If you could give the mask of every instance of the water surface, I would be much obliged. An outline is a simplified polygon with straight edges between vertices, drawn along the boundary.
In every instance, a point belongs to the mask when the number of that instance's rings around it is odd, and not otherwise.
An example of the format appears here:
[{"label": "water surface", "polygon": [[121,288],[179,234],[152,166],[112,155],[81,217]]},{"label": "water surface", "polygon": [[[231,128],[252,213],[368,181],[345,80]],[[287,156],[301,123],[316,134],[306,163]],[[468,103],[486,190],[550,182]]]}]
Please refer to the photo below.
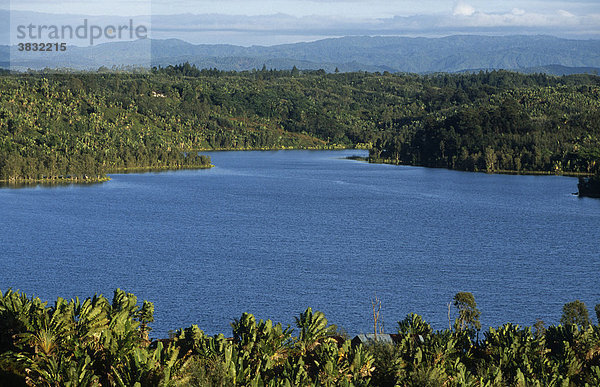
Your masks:
[{"label": "water surface", "polygon": [[484,327],[510,322],[531,325],[538,319],[557,324],[564,303],[579,299],[585,302],[593,315],[593,306],[600,302],[600,200],[575,197],[577,179],[564,177],[492,175],[413,167],[368,164],[343,158],[363,151],[211,152],[215,169],[114,175],[111,182],[95,185],[0,190],[0,291],[11,287],[50,300],[102,293],[110,297],[117,286],[155,303],[154,336],[165,336],[168,330],[197,324],[208,333],[231,333],[229,322],[246,312],[287,324],[308,306],[323,311],[331,322],[340,325],[352,334],[371,331],[371,299],[376,295],[383,301],[383,317],[388,333],[396,330],[396,322],[411,312],[419,313],[437,329],[448,327],[447,304],[458,291],[472,291],[480,308]]}]

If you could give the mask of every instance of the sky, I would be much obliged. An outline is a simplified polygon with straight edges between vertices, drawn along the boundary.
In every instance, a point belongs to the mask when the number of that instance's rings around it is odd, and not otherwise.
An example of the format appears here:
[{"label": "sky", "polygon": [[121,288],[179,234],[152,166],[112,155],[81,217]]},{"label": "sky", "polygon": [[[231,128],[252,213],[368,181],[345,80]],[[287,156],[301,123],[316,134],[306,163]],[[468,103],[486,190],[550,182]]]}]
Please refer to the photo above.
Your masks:
[{"label": "sky", "polygon": [[23,11],[58,14],[101,15],[107,19],[127,16],[152,15],[151,37],[160,39],[177,38],[194,43],[222,43],[246,45],[267,45],[315,40],[320,38],[355,35],[444,36],[458,34],[506,35],[513,34],[543,34],[580,39],[600,38],[600,0],[565,1],[561,0],[450,0],[395,0],[275,0],[271,1],[239,0],[194,1],[188,0],[105,0],[101,1],[65,0],[0,0],[0,8],[9,8],[12,14],[24,16]]}]

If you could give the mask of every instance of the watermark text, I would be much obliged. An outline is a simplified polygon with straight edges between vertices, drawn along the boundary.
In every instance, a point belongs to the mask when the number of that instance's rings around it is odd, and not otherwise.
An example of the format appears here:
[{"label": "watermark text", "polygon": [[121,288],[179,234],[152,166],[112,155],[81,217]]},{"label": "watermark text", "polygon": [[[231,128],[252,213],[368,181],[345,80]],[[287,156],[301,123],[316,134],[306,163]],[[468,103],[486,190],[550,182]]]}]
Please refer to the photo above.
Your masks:
[{"label": "watermark text", "polygon": [[31,41],[73,40],[77,39],[87,41],[91,45],[100,40],[129,40],[146,39],[148,36],[148,28],[144,25],[136,25],[131,18],[128,24],[114,25],[107,25],[103,26],[89,23],[88,19],[84,19],[82,24],[76,26],[68,25],[49,25],[35,24],[31,23],[27,25],[21,24],[16,26],[16,39]]}]

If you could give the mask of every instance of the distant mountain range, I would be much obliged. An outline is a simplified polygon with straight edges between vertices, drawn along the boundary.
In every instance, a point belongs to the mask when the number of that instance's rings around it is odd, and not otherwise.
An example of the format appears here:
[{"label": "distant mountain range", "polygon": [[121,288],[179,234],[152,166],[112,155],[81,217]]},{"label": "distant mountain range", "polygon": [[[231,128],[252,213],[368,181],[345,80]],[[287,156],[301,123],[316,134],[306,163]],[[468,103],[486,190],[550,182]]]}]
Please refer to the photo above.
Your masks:
[{"label": "distant mountain range", "polygon": [[[70,46],[66,52],[42,53],[28,53],[18,52],[15,46],[11,48],[11,62],[14,68],[21,70],[51,68],[96,69],[101,66],[163,66],[188,62],[200,68],[216,68],[224,70],[246,70],[259,69],[265,66],[270,69],[290,69],[294,66],[300,69],[323,69],[332,73],[336,68],[340,71],[379,71],[421,73],[475,71],[472,69],[501,69],[556,74],[587,73],[600,71],[600,40],[574,40],[545,36],[486,36],[465,35],[439,38],[376,37],[348,37],[327,39],[311,42],[270,46],[194,45],[178,39],[158,40],[143,40],[100,44],[92,47],[80,47]],[[0,46],[0,53],[6,52],[8,46]]]}]

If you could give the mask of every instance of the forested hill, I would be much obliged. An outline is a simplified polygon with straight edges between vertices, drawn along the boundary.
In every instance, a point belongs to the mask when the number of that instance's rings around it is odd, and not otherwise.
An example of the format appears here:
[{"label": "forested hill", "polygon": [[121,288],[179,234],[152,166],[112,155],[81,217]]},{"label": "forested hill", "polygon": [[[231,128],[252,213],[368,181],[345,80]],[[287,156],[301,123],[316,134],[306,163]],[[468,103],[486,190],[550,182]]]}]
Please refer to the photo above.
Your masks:
[{"label": "forested hill", "polygon": [[319,148],[338,146],[372,145],[372,160],[471,170],[567,173],[595,173],[600,166],[600,77],[589,75],[558,77],[519,74],[502,71],[460,75],[445,74],[426,76],[371,73],[350,73],[328,74],[323,71],[257,71],[240,73],[198,69],[188,64],[154,69],[153,74],[17,74],[0,76],[0,181],[54,179],[60,176],[81,179],[101,177],[107,172],[127,168],[171,168],[208,166],[211,161],[196,155],[198,150],[228,149]]}]

